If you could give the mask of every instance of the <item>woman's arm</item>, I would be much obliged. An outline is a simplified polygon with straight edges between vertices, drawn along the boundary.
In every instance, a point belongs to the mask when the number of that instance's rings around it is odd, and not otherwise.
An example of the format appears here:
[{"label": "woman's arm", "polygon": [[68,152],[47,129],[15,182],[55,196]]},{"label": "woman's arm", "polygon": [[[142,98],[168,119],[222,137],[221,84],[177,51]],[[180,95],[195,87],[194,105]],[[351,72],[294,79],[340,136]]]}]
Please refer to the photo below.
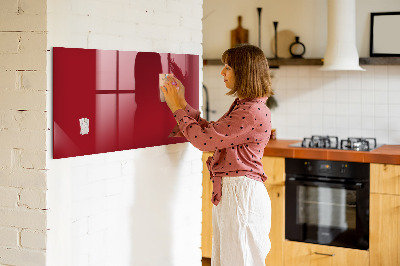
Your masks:
[{"label": "woman's arm", "polygon": [[[214,123],[213,121],[209,122],[207,120],[200,117],[200,111],[195,109],[192,107],[185,101],[187,103],[182,103],[182,106],[185,106],[184,110],[186,114],[196,120],[202,128],[207,127],[208,127],[210,123]],[[177,123],[173,129],[168,137],[184,137],[184,135],[180,132],[179,128],[179,124]]]}]

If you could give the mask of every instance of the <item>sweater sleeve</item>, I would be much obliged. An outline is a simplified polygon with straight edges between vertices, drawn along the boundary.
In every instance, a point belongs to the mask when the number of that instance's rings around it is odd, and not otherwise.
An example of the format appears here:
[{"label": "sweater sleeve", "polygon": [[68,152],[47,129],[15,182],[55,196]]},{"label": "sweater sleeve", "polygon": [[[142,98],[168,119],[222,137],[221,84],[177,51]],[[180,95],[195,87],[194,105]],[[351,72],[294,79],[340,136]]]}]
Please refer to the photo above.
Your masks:
[{"label": "sweater sleeve", "polygon": [[179,109],[174,112],[174,116],[178,123],[180,132],[197,148],[202,151],[210,151],[210,150],[227,148],[246,143],[255,141],[254,134],[253,134],[257,122],[253,114],[249,110],[239,109],[235,109],[228,115],[220,119],[216,122],[212,122],[202,126],[197,120],[186,114],[186,113],[183,109]]},{"label": "sweater sleeve", "polygon": [[[207,120],[200,117],[200,111],[195,109],[188,104],[187,104],[184,110],[185,114],[191,117],[198,122],[200,126],[204,127],[209,125],[210,121],[209,123]],[[181,132],[177,123],[168,137],[184,137],[184,136]]]}]

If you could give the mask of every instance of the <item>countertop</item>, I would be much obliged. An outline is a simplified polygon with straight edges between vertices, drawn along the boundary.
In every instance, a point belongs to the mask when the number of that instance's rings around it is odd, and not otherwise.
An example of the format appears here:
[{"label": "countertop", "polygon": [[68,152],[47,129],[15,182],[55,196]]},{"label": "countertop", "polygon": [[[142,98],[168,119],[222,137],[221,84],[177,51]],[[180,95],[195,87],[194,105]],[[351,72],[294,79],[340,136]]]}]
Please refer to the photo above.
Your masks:
[{"label": "countertop", "polygon": [[291,158],[313,159],[322,160],[347,161],[356,162],[374,163],[393,164],[400,164],[400,145],[383,145],[369,152],[363,151],[341,150],[329,149],[309,148],[291,147],[288,145],[302,141],[300,140],[270,140],[264,151],[264,156],[271,156]]}]

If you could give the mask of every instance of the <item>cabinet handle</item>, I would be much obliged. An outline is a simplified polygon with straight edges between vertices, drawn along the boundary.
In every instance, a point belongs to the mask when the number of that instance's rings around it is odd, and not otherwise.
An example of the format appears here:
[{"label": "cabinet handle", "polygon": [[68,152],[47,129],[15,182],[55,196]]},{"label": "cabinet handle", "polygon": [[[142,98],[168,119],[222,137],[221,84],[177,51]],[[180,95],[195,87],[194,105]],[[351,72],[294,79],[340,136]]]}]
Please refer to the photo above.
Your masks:
[{"label": "cabinet handle", "polygon": [[335,256],[335,254],[328,254],[324,253],[314,252],[314,254],[319,255],[331,256]]}]

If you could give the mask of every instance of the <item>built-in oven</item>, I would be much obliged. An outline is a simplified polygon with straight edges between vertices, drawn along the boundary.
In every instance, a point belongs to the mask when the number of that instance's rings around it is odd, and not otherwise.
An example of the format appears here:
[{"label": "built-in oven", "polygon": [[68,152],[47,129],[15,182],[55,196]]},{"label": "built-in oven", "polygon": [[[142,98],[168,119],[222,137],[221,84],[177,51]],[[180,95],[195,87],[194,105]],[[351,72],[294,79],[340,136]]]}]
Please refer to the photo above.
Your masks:
[{"label": "built-in oven", "polygon": [[367,250],[369,246],[369,164],[352,162],[297,159],[287,158],[285,162],[286,175],[285,216],[285,238],[289,240],[335,246]]}]

